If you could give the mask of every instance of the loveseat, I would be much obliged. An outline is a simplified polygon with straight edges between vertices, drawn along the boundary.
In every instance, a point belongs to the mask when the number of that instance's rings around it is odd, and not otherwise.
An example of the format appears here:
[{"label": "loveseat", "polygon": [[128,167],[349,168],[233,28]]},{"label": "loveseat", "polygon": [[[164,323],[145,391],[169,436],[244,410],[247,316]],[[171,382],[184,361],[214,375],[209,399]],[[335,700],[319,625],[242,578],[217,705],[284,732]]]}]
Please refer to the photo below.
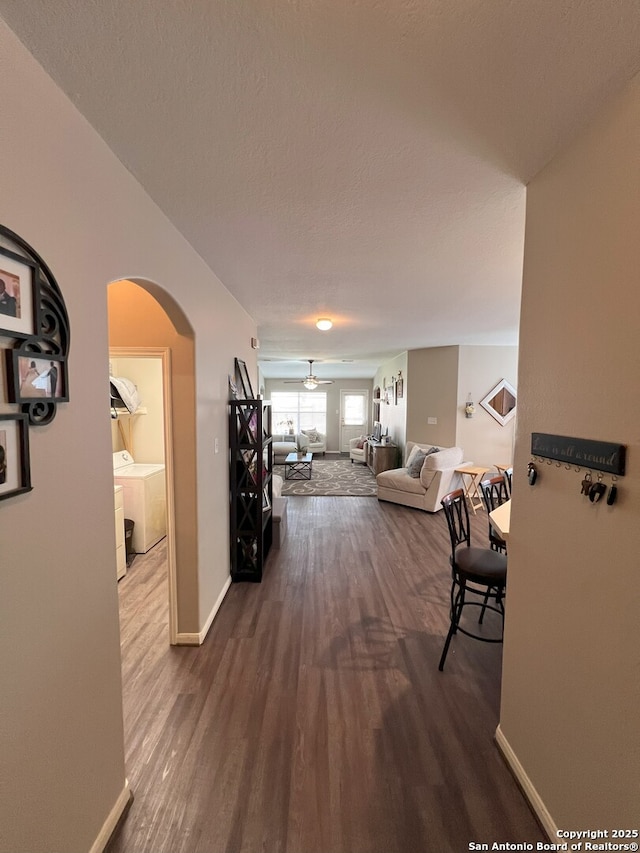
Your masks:
[{"label": "loveseat", "polygon": [[279,464],[284,463],[286,457],[289,453],[296,452],[308,452],[309,448],[309,443],[306,435],[301,433],[297,434],[272,434],[273,462]]},{"label": "loveseat", "polygon": [[462,487],[461,476],[455,472],[455,468],[473,464],[469,462],[463,462],[463,450],[457,446],[447,448],[425,444],[407,442],[405,450],[405,467],[384,471],[377,475],[377,496],[379,500],[392,502],[430,512],[438,512],[441,508],[441,500],[447,493]]}]

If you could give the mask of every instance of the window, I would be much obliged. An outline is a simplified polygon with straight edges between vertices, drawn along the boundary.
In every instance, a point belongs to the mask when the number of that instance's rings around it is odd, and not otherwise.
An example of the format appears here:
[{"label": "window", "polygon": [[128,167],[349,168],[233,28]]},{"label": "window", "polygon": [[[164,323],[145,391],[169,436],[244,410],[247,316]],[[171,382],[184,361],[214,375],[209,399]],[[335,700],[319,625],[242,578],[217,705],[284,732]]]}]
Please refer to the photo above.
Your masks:
[{"label": "window", "polygon": [[365,406],[367,397],[360,392],[356,394],[345,394],[343,400],[343,414],[345,426],[361,426],[365,424],[366,419]]},{"label": "window", "polygon": [[307,392],[275,392],[271,392],[272,413],[272,431],[277,434],[291,432],[295,433],[313,428],[326,435],[326,422],[327,394],[319,391]]}]

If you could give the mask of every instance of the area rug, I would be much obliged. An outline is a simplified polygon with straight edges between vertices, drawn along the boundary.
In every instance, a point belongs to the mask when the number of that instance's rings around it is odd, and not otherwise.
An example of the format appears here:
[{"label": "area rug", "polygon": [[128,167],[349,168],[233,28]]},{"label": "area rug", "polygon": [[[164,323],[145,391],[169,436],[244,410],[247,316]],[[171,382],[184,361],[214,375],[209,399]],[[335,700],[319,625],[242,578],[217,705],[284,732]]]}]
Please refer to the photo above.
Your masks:
[{"label": "area rug", "polygon": [[335,496],[377,496],[376,480],[368,466],[356,463],[351,463],[350,459],[344,458],[333,460],[314,458],[312,465],[312,477],[310,481],[304,480],[284,480],[285,470],[285,465],[275,465],[273,470],[283,478],[282,495]]}]

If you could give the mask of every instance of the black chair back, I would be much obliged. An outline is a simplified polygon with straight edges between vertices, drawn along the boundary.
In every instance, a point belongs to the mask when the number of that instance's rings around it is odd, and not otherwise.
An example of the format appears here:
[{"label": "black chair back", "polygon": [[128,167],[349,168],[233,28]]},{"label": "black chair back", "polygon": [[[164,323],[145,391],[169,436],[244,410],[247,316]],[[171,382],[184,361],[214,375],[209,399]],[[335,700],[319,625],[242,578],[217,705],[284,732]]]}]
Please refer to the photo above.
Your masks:
[{"label": "black chair back", "polygon": [[504,475],[506,483],[507,492],[509,497],[511,496],[513,468],[509,467],[504,471]]},{"label": "black chair back", "polygon": [[444,496],[441,502],[449,531],[452,550],[452,560],[454,560],[456,550],[463,542],[469,548],[471,538],[469,516],[467,504],[463,489],[458,489]]},{"label": "black chair back", "polygon": [[505,476],[500,475],[483,480],[480,485],[486,508],[489,513],[509,499],[506,485]]},{"label": "black chair back", "polygon": [[[483,480],[480,484],[480,487],[488,514],[499,506],[509,500],[509,493],[507,489],[507,485],[506,476],[500,475]],[[506,543],[493,527],[489,518],[489,541],[492,549],[506,552]]]}]

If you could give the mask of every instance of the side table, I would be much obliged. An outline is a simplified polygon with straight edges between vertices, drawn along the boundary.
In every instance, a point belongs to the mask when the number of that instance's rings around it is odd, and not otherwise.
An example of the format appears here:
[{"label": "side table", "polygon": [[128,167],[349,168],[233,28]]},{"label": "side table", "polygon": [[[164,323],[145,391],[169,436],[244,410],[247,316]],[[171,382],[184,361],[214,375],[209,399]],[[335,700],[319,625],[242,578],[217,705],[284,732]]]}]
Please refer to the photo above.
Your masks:
[{"label": "side table", "polygon": [[365,445],[365,462],[375,476],[384,471],[392,469],[397,467],[397,461],[398,449],[396,445],[392,444],[385,444],[369,439]]},{"label": "side table", "polygon": [[463,483],[463,489],[474,514],[478,508],[482,508],[484,505],[482,497],[479,491],[479,484],[486,473],[490,470],[488,467],[471,466],[455,468],[455,472],[461,475]]}]

